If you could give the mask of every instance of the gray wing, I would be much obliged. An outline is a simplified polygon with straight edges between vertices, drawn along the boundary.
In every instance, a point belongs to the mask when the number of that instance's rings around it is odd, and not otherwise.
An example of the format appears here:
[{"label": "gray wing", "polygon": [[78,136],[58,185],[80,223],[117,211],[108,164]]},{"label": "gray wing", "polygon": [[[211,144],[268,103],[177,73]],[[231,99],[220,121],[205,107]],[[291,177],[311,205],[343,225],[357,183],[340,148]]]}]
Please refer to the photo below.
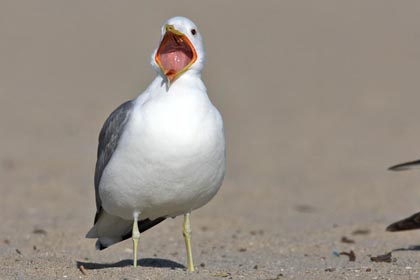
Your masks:
[{"label": "gray wing", "polygon": [[[128,101],[121,105],[113,112],[111,114],[105,122],[100,132],[95,173],[95,193],[97,210],[94,221],[94,227],[88,232],[87,237],[92,238],[98,238],[96,245],[98,249],[104,249],[113,244],[117,243],[130,237],[131,233],[130,226],[128,231],[126,225],[119,223],[123,220],[116,217],[112,218],[112,215],[102,215],[107,214],[102,208],[98,190],[100,181],[104,170],[111,158],[118,145],[119,140],[130,117],[134,105],[133,101]],[[143,232],[165,220],[167,217],[160,217],[154,220],[146,219],[138,221],[139,232]],[[113,232],[111,236],[107,236],[107,232],[109,235],[109,229],[104,229],[103,227],[108,227],[112,226]],[[99,236],[96,226],[102,227],[101,231],[102,232]],[[107,238],[107,242],[103,243],[101,237]]]},{"label": "gray wing", "polygon": [[106,166],[111,158],[118,145],[119,140],[124,130],[124,128],[129,119],[132,110],[135,103],[131,100],[126,102],[121,105],[115,110],[110,115],[105,122],[101,130],[99,137],[99,142],[97,154],[97,160],[96,165],[94,182],[95,188],[95,192],[97,211],[95,217],[94,224],[98,219],[102,211],[101,202],[98,190],[100,181],[104,170]]}]

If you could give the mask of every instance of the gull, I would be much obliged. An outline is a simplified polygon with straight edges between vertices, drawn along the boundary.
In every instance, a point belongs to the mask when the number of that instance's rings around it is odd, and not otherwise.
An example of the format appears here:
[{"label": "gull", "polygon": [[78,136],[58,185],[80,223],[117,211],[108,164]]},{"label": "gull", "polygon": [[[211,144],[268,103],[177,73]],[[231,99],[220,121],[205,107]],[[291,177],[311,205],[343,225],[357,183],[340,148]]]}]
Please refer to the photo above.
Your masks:
[{"label": "gull", "polygon": [[[391,232],[407,230],[420,229],[420,212],[418,212],[406,218],[393,223],[386,228],[387,231],[391,231]],[[414,160],[416,161],[412,161],[399,164],[393,166],[389,168],[389,170],[396,171],[401,171],[415,169],[420,167],[420,160]]]},{"label": "gull", "polygon": [[206,88],[201,78],[205,57],[202,38],[197,26],[190,20],[184,17],[175,17],[167,20],[161,28],[161,39],[157,49],[152,53],[151,64],[157,73],[156,77],[144,92],[134,99],[126,102],[113,111],[104,124],[100,133],[95,174],[95,190],[97,211],[92,229],[87,233],[86,238],[97,238],[96,247],[101,250],[131,237],[133,241],[133,266],[137,267],[137,253],[140,234],[169,217],[184,215],[183,231],[187,254],[187,271],[194,271],[194,267],[191,249],[191,237],[190,212],[203,206],[213,198],[221,186],[225,172],[225,138],[222,117],[209,99]]}]

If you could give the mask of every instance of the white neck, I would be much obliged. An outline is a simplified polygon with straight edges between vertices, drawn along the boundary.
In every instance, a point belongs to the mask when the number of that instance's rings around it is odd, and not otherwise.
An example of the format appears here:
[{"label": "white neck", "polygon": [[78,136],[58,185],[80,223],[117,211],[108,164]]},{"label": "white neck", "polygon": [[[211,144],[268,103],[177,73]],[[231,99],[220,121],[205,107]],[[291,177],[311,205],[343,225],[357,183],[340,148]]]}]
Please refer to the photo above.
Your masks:
[{"label": "white neck", "polygon": [[168,78],[157,75],[156,77],[143,94],[140,94],[137,99],[141,98],[143,95],[146,99],[155,97],[153,96],[148,96],[152,91],[154,95],[164,95],[168,94],[172,95],[176,95],[192,91],[197,92],[201,92],[207,96],[207,90],[201,78],[201,73],[193,71],[187,71],[180,76],[174,81],[172,83],[168,83]]}]

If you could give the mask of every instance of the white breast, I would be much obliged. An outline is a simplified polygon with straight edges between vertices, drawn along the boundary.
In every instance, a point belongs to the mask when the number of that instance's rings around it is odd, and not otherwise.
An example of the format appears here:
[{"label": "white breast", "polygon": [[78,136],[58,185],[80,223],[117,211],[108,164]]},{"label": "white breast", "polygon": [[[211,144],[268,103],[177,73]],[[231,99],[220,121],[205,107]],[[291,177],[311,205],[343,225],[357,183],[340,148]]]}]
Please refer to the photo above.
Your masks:
[{"label": "white breast", "polygon": [[202,206],[214,196],[220,187],[225,171],[225,144],[222,119],[219,113],[209,100],[204,87],[200,79],[199,83],[184,83],[180,81],[168,91],[156,82],[152,83],[151,88],[137,99],[135,107],[126,126],[117,148],[103,173],[99,188],[100,197],[105,210],[111,214],[132,220],[133,212],[140,212],[140,218],[155,218],[163,216],[175,216],[185,213]]}]

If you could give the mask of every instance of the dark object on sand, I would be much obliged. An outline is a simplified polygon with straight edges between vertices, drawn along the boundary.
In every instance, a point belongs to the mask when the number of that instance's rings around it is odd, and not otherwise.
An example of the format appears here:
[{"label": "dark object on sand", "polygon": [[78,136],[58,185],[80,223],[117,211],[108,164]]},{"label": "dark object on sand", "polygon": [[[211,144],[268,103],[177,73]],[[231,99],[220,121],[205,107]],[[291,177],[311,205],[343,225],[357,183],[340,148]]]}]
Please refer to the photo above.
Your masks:
[{"label": "dark object on sand", "polygon": [[86,275],[87,274],[86,271],[85,267],[83,265],[79,265],[78,267],[80,271],[83,275]]},{"label": "dark object on sand", "polygon": [[397,261],[396,260],[396,258],[392,258],[392,252],[390,252],[388,253],[383,255],[379,255],[375,257],[372,257],[370,258],[372,262],[385,262],[389,263]]},{"label": "dark object on sand", "polygon": [[366,235],[370,233],[370,230],[368,229],[359,229],[355,230],[350,234],[355,235]]},{"label": "dark object on sand", "polygon": [[347,236],[343,236],[341,239],[341,242],[344,243],[352,244],[356,242],[355,241],[346,237]]},{"label": "dark object on sand", "polygon": [[34,235],[35,234],[47,235],[47,231],[43,229],[39,228],[35,228],[33,231]]},{"label": "dark object on sand", "polygon": [[340,252],[340,255],[345,255],[349,257],[349,261],[354,261],[356,260],[356,256],[353,250],[349,251],[351,252]]}]

